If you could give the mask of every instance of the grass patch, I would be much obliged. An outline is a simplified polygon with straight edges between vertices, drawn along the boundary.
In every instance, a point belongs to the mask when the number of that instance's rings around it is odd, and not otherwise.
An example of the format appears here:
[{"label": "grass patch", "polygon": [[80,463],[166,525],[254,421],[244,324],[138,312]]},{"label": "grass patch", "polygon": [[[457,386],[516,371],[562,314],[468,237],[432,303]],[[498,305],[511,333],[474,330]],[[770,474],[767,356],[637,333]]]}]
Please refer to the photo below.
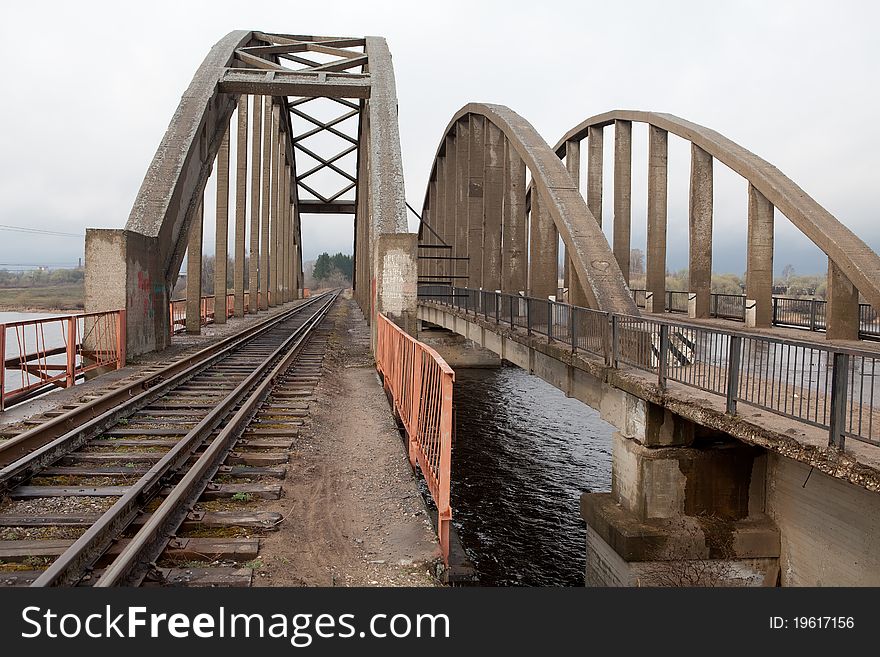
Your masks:
[{"label": "grass patch", "polygon": [[16,311],[27,309],[32,310],[82,310],[84,306],[84,283],[74,283],[43,287],[13,288],[0,288],[0,307],[9,308]]}]

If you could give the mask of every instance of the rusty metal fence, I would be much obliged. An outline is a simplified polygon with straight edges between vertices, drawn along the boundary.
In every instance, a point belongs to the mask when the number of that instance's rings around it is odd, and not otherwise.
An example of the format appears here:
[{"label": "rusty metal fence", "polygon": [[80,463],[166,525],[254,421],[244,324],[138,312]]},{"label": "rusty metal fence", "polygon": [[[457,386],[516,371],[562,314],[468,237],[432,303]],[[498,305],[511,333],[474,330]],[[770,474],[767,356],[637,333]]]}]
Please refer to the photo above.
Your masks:
[{"label": "rusty metal fence", "polygon": [[631,367],[652,374],[662,389],[671,381],[724,397],[727,413],[735,414],[739,402],[828,430],[830,444],[842,449],[847,437],[880,447],[880,352],[718,329],[651,317],[639,317],[602,312],[543,299],[461,288],[421,288],[419,297],[504,326],[547,337],[551,342],[565,344],[574,352],[583,352],[601,358],[608,367]]},{"label": "rusty metal fence", "polygon": [[[169,301],[170,330],[172,335],[185,331],[186,325],[186,297]],[[200,325],[204,326],[215,321],[215,297],[211,295],[201,296],[200,311]],[[234,314],[234,293],[227,293],[226,298],[226,317],[231,318]],[[250,292],[244,292],[244,313],[248,314],[250,310]],[[257,292],[257,304],[259,304],[262,292]]]},{"label": "rusty metal fence", "polygon": [[450,503],[450,480],[453,413],[452,407],[454,372],[437,352],[406,333],[383,315],[377,314],[376,362],[386,390],[390,393],[395,411],[399,417],[407,435],[408,450],[411,463],[419,466],[438,511],[437,531],[444,561],[448,563],[449,549],[449,531],[452,514]]},{"label": "rusty metal fence", "polygon": [[0,352],[4,357],[3,366],[0,370],[0,409],[54,387],[64,388],[74,386],[77,380],[88,372],[102,368],[118,369],[125,366],[126,329],[125,310],[52,317],[0,324]]}]

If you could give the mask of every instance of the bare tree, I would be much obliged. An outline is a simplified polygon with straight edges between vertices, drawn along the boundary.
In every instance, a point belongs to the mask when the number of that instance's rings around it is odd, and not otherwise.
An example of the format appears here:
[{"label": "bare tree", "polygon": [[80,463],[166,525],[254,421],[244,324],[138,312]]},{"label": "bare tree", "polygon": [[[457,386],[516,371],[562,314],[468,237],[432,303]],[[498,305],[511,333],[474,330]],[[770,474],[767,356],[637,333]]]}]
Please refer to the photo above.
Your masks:
[{"label": "bare tree", "polygon": [[[722,587],[735,585],[738,579],[730,560],[734,557],[733,542],[733,533],[729,526],[731,522],[717,516],[703,515],[693,519],[681,518],[670,530],[680,529],[683,539],[683,544],[672,548],[656,549],[651,556],[653,560],[642,569],[646,581],[640,580],[640,584],[664,587]],[[686,545],[698,545],[703,543],[708,547],[709,558],[694,558],[687,550]]]}]

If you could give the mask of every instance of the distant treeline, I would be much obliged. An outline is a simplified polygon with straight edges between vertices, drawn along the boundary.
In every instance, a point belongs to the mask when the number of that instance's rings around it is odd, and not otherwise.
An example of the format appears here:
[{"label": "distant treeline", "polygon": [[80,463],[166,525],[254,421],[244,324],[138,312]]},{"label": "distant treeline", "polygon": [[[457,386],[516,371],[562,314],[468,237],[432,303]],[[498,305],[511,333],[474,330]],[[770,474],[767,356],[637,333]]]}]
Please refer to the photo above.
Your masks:
[{"label": "distant treeline", "polygon": [[84,279],[84,270],[80,268],[66,269],[19,271],[12,272],[4,269],[0,269],[0,288],[23,288],[46,287],[82,283]]}]

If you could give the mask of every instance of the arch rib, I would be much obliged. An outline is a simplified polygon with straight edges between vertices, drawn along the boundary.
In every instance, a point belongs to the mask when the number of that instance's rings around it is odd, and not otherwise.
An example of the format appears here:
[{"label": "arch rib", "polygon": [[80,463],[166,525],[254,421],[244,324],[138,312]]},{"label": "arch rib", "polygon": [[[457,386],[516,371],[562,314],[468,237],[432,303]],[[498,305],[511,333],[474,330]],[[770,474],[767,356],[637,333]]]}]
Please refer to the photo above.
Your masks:
[{"label": "arch rib", "polygon": [[568,131],[555,145],[554,150],[559,158],[564,156],[566,143],[573,140],[579,141],[587,137],[589,130],[612,125],[616,121],[631,121],[645,123],[688,140],[743,177],[828,256],[832,263],[838,267],[874,308],[880,308],[880,257],[872,249],[775,166],[715,131],[671,114],[630,110],[613,110],[587,119]]},{"label": "arch rib", "polygon": [[[481,115],[504,133],[510,147],[514,149],[531,173],[533,184],[537,184],[542,202],[542,209],[549,213],[565,245],[571,266],[582,285],[590,307],[606,311],[634,315],[640,314],[609,245],[596,219],[588,208],[574,181],[564,165],[530,123],[506,106],[490,104],[472,103],[460,109],[445,128],[435,159],[435,168],[445,146],[446,139],[455,129],[461,119],[471,115]],[[430,203],[426,194],[425,208]]]}]

